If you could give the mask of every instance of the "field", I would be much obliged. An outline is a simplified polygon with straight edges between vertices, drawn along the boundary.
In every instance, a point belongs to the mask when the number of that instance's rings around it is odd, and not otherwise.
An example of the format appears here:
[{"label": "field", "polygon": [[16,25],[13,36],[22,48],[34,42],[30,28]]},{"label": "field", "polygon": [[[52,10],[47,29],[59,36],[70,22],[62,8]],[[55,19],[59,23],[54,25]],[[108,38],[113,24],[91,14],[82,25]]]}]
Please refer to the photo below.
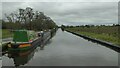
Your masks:
[{"label": "field", "polygon": [[8,29],[2,29],[2,39],[12,37],[13,36],[12,32]]},{"label": "field", "polygon": [[80,34],[91,37],[92,38],[94,38],[106,41],[117,45],[120,45],[120,40],[118,28],[119,30],[120,26],[95,26],[93,27],[78,27],[66,28],[66,29]]}]

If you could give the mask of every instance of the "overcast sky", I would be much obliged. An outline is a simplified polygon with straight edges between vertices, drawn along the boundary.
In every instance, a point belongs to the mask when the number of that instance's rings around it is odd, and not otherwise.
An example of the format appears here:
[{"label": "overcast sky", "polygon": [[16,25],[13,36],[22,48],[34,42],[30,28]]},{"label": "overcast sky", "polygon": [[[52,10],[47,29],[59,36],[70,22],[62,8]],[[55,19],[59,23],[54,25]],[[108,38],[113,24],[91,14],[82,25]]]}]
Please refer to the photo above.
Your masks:
[{"label": "overcast sky", "polygon": [[[27,0],[21,1],[23,0],[18,0],[23,2],[17,2],[16,0],[12,0],[10,1],[12,2],[8,2],[11,0],[4,0],[3,2],[2,0],[2,14],[4,19],[4,14],[6,13],[8,14],[12,12],[16,12],[18,9],[19,8],[32,7],[35,11],[39,11],[44,12],[44,14],[50,17],[59,25],[63,24],[66,25],[75,25],[92,24],[111,24],[116,23],[117,25],[118,21],[118,3],[117,1],[119,0],[110,0],[105,2],[104,1],[106,0],[99,0],[104,2],[94,2],[96,1],[95,0],[91,1],[92,2],[85,0],[87,2],[82,2],[82,0],[78,2],[57,2],[55,0],[51,0],[56,2],[39,2],[37,1],[39,0],[36,0],[36,2],[28,2]],[[33,0],[29,0],[31,1]],[[58,1],[60,0],[56,0]],[[70,0],[72,1],[74,0]],[[0,9],[1,11],[1,7]]]}]

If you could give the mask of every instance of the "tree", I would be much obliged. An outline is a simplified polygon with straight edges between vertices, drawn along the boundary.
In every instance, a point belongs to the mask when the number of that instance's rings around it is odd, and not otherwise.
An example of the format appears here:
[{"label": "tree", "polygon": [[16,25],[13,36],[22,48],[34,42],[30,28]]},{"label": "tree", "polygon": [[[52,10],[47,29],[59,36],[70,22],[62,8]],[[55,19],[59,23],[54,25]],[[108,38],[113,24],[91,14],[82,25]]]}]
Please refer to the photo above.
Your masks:
[{"label": "tree", "polygon": [[[5,15],[8,20],[8,22],[3,24],[6,24],[6,28],[13,29],[25,29],[34,30],[38,30],[51,29],[56,27],[56,25],[54,21],[49,17],[48,17],[42,12],[36,11],[32,11],[34,10],[30,7],[25,8],[27,9],[22,9],[20,8],[17,13],[12,13],[9,15],[5,14]],[[9,23],[10,26],[8,26]]]}]

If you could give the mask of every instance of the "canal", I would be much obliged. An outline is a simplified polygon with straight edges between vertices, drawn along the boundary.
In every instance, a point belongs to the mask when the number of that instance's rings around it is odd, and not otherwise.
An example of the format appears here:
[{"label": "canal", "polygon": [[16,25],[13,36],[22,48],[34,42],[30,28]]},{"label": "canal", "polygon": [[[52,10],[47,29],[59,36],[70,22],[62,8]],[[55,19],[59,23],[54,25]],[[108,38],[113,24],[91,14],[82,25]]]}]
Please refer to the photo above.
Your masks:
[{"label": "canal", "polygon": [[43,50],[41,50],[41,48],[39,46],[35,49],[34,50],[23,53],[20,53],[20,56],[9,57],[7,57],[12,55],[10,54],[6,54],[2,56],[2,65],[5,66],[118,66],[118,52],[117,52],[106,47],[99,45],[101,44],[94,43],[77,36],[72,34],[65,31],[64,32],[59,29],[58,30],[55,36],[46,44]]}]

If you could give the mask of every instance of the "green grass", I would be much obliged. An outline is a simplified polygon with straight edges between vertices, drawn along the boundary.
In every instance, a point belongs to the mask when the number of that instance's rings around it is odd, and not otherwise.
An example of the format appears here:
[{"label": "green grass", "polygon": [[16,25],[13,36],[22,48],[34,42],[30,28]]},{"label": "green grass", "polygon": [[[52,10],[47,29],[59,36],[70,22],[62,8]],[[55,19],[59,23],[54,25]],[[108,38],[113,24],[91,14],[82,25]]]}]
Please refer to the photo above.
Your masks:
[{"label": "green grass", "polygon": [[2,29],[2,39],[12,37],[13,35],[13,34],[10,30],[6,29]]},{"label": "green grass", "polygon": [[69,30],[73,32],[75,32],[79,34],[84,35],[89,37],[94,38],[105,41],[115,44],[120,46],[120,38],[117,37],[119,36],[110,35],[106,33],[97,33],[93,32],[95,33],[89,31],[89,32],[82,30],[81,32],[79,29],[71,28],[67,29],[69,28],[66,29]]}]

